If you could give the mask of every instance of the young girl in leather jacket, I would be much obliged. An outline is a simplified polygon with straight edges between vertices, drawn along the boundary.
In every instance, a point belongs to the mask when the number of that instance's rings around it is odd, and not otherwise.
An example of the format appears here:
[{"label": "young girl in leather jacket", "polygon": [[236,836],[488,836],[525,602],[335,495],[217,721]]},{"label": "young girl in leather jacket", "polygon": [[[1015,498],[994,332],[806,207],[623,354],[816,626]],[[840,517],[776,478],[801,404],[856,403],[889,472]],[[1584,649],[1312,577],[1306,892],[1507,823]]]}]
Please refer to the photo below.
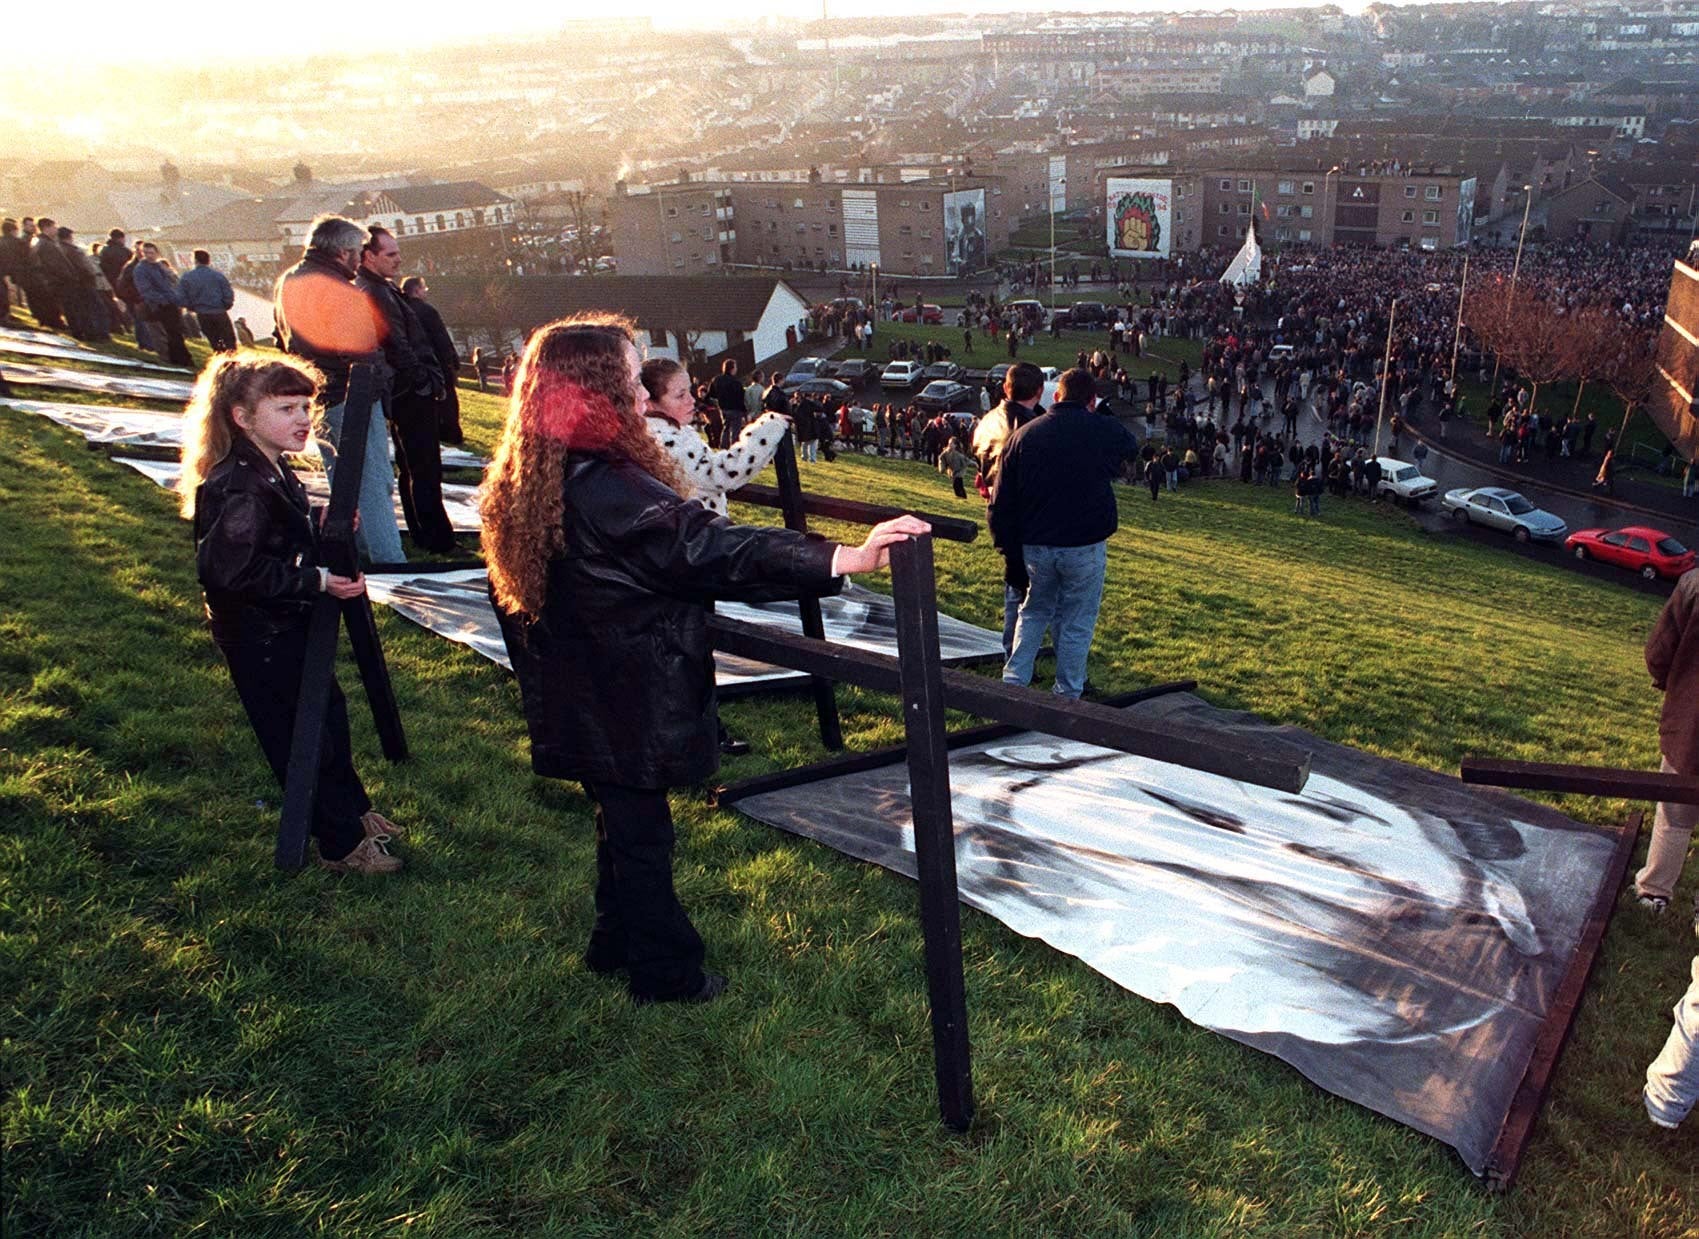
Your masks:
[{"label": "young girl in leather jacket", "polygon": [[[321,592],[342,600],[359,596],[365,589],[363,577],[342,578],[317,563],[318,513],[310,508],[305,490],[283,457],[305,450],[313,432],[314,406],[323,377],[305,362],[244,352],[217,356],[200,377],[185,416],[180,492],[183,514],[193,520],[198,569],[213,638],[226,662],[250,723],[280,785],[285,781],[311,611]],[[334,682],[325,727],[312,832],[318,844],[320,864],[333,871],[388,874],[403,866],[384,846],[400,830],[374,811],[352,763],[346,702]]]}]

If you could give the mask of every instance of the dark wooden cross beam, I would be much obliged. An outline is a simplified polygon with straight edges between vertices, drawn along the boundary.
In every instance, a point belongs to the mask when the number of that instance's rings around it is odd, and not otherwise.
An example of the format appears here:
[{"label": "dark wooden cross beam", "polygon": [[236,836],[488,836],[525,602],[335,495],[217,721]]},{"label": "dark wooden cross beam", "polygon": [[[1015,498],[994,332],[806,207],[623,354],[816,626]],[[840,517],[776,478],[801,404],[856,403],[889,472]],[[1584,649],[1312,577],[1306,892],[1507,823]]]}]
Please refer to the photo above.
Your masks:
[{"label": "dark wooden cross beam", "polygon": [[[801,511],[808,515],[860,524],[873,525],[903,515],[914,515],[931,525],[933,537],[965,543],[974,541],[980,529],[977,522],[960,518],[866,503],[841,497],[803,492],[799,490]],[[779,488],[750,484],[728,494],[731,500],[758,506],[784,509],[784,501]]]},{"label": "dark wooden cross beam", "polygon": [[[397,761],[407,758],[407,746],[368,596],[342,601],[326,593],[316,598],[311,616],[274,860],[279,868],[293,872],[305,865],[307,840],[314,812],[325,719],[331,691],[338,634],[343,620],[347,625],[351,644],[386,759]],[[370,365],[355,365],[351,371],[334,481],[319,541],[323,565],[339,576],[354,577],[359,571],[353,524],[365,459],[365,447],[373,400],[373,378]]]},{"label": "dark wooden cross beam", "polygon": [[1500,787],[1684,804],[1699,804],[1699,777],[1629,769],[1550,763],[1536,763],[1467,758],[1461,763],[1460,776],[1465,783]]},{"label": "dark wooden cross beam", "polygon": [[[1028,730],[1124,751],[1292,793],[1300,791],[1308,780],[1309,752],[1279,741],[1262,741],[1254,745],[1227,735],[1184,736],[1141,722],[1110,706],[1068,699],[939,665],[944,706]],[[716,615],[709,620],[715,649],[893,695],[903,692],[901,628],[899,632],[899,657],[809,638]],[[893,548],[893,596],[900,616],[909,603],[908,590],[899,585],[899,555],[916,543],[926,543],[930,567],[930,541],[923,538]],[[934,609],[932,652],[936,658],[936,594],[928,589]]]}]

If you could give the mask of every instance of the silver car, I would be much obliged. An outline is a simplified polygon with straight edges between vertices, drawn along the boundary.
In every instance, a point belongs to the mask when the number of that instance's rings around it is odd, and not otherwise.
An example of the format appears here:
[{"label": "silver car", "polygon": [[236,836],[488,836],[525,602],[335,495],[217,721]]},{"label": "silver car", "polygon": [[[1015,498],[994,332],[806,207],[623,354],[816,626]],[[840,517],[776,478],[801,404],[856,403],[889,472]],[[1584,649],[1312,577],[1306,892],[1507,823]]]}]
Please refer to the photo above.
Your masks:
[{"label": "silver car", "polygon": [[1567,525],[1562,519],[1537,507],[1517,492],[1499,487],[1456,488],[1443,495],[1442,506],[1458,524],[1476,523],[1510,533],[1519,541],[1560,541],[1567,533]]}]

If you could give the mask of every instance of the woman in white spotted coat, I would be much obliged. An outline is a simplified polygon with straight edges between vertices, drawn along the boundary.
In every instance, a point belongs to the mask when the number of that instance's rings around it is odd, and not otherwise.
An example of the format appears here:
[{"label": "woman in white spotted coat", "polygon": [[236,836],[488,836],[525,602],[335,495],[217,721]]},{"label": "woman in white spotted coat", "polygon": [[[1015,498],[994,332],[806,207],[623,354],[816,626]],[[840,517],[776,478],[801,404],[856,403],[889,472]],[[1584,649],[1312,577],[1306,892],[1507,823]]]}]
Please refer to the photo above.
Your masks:
[{"label": "woman in white spotted coat", "polygon": [[696,499],[715,512],[727,515],[726,493],[748,483],[770,463],[788,427],[788,420],[777,413],[767,413],[750,422],[733,445],[723,450],[713,450],[692,424],[695,408],[688,372],[673,359],[657,358],[644,362],[641,378],[651,400],[647,421],[650,432],[677,462],[692,488],[686,497]]}]

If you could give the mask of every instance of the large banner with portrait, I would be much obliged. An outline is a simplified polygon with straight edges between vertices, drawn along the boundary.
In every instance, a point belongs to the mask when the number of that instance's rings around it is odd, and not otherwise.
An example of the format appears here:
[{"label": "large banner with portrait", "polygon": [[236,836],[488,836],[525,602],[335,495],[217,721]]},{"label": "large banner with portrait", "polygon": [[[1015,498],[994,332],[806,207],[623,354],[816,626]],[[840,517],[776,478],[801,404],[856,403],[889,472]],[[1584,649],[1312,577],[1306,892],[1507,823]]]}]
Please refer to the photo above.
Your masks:
[{"label": "large banner with portrait", "polygon": [[1107,178],[1107,244],[1111,257],[1167,258],[1172,249],[1173,183],[1171,179]]},{"label": "large banner with portrait", "polygon": [[976,270],[985,267],[988,251],[985,223],[985,189],[977,188],[946,193],[943,198],[947,269],[953,275]]}]

